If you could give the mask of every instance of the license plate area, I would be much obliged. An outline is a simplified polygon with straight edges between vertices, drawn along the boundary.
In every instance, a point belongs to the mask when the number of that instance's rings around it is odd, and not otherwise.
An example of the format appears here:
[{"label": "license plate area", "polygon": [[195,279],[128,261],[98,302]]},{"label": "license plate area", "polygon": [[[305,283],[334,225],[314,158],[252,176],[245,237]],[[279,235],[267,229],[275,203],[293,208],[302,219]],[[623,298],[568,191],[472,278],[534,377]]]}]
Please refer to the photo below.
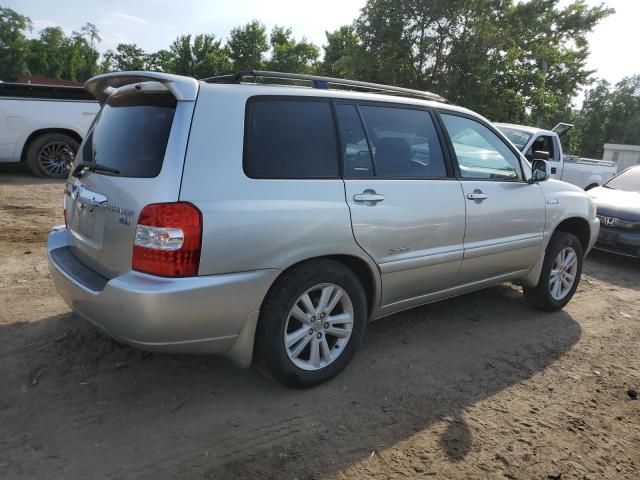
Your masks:
[{"label": "license plate area", "polygon": [[84,203],[79,199],[73,199],[73,213],[69,217],[69,228],[75,237],[81,242],[94,249],[102,249],[105,217],[105,210],[104,208]]},{"label": "license plate area", "polygon": [[96,215],[95,208],[97,207],[88,206],[79,201],[76,201],[77,232],[86,237],[86,238],[93,239],[95,235],[95,225]]}]

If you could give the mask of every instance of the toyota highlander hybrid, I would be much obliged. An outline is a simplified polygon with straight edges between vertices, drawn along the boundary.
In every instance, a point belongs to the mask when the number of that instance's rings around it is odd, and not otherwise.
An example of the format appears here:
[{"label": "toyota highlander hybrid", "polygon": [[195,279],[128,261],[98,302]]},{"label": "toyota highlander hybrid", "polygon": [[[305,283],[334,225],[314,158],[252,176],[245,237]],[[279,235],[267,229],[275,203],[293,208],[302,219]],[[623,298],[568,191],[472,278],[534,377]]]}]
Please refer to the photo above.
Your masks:
[{"label": "toyota highlander hybrid", "polygon": [[362,342],[367,322],[399,311],[505,282],[521,283],[526,299],[535,307],[553,312],[565,306],[578,286],[584,257],[598,238],[599,226],[594,201],[578,187],[549,179],[549,163],[537,158],[531,163],[485,118],[427,92],[321,77],[254,71],[202,80],[151,72],[120,72],[94,77],[84,85],[103,105],[75,158],[64,192],[65,226],[55,227],[48,239],[48,256],[57,290],[74,311],[117,340],[149,351],[223,354],[245,368],[254,362],[285,386],[308,387],[328,380],[345,368]]}]

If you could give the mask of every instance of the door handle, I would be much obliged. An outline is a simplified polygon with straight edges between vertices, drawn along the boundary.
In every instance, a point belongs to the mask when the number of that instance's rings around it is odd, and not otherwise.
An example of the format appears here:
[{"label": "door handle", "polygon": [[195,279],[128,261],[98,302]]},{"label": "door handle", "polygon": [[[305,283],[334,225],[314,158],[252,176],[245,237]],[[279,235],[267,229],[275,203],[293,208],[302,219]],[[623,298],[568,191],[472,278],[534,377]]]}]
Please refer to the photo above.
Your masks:
[{"label": "door handle", "polygon": [[467,194],[467,197],[469,200],[473,200],[482,201],[488,198],[487,195],[481,192],[473,192],[475,193],[471,193]]},{"label": "door handle", "polygon": [[555,174],[557,173],[557,169],[556,167],[552,167],[551,170],[551,174]]},{"label": "door handle", "polygon": [[374,205],[384,200],[384,195],[378,194],[372,190],[366,190],[361,194],[357,194],[353,196],[353,201],[360,203],[365,203],[370,205]]}]

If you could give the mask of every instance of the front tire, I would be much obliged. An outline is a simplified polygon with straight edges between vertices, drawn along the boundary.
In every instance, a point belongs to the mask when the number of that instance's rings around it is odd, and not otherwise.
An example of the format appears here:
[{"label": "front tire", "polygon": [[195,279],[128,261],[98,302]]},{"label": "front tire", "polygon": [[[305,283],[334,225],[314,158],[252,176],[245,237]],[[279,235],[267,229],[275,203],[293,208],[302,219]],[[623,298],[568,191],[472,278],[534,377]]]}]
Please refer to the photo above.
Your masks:
[{"label": "front tire", "polygon": [[37,177],[41,177],[61,179],[67,177],[73,161],[78,150],[79,146],[78,142],[69,136],[61,133],[49,133],[36,137],[30,144],[26,153],[26,161],[31,172]]},{"label": "front tire", "polygon": [[538,285],[532,288],[524,287],[524,294],[527,301],[534,307],[546,311],[556,311],[562,309],[572,298],[579,284],[583,265],[584,253],[582,245],[576,236],[570,233],[562,232],[555,232],[551,238],[545,256]]},{"label": "front tire", "polygon": [[363,338],[367,316],[367,305],[365,292],[357,276],[349,269],[339,262],[329,259],[306,262],[283,274],[273,286],[263,304],[256,334],[256,358],[258,365],[263,372],[286,386],[297,388],[306,388],[323,383],[333,378],[349,364]]}]

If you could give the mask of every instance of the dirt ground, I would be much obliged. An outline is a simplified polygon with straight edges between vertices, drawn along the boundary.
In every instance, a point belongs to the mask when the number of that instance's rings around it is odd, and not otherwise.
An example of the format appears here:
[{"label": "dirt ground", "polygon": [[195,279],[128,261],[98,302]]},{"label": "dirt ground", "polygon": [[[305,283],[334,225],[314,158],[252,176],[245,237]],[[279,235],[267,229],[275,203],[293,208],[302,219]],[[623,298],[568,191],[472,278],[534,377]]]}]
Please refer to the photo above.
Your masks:
[{"label": "dirt ground", "polygon": [[528,308],[518,287],[503,286],[420,308],[370,324],[361,350],[350,367],[331,383],[306,391],[287,390],[251,370],[239,370],[222,358],[150,354],[114,343],[71,312],[54,291],[45,260],[45,240],[50,225],[62,223],[62,183],[35,180],[22,168],[0,167],[0,479],[241,479],[394,479],[398,478],[489,479],[640,479],[640,399],[633,401],[631,389],[640,390],[640,263],[598,253],[589,256],[580,289],[565,311],[547,315]]}]

